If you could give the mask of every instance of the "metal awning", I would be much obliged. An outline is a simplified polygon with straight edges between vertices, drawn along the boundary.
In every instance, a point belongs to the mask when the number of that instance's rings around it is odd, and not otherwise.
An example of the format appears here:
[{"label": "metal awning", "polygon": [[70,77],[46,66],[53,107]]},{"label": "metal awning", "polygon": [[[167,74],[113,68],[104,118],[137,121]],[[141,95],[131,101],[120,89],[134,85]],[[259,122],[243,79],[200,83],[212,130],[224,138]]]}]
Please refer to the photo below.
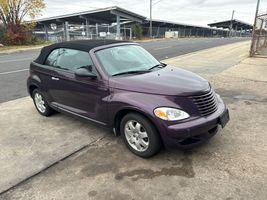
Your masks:
[{"label": "metal awning", "polygon": [[81,19],[88,19],[89,22],[93,24],[94,23],[104,23],[108,24],[116,22],[117,15],[118,16],[120,16],[120,20],[128,20],[140,23],[143,23],[146,19],[146,17],[140,15],[116,6],[112,7],[109,7],[101,9],[97,9],[88,11],[80,12],[69,14],[52,17],[40,19],[35,21],[39,24],[48,24],[55,23],[55,24],[66,21],[73,22],[73,23],[77,22],[81,22]]},{"label": "metal awning", "polygon": [[252,30],[253,28],[253,26],[251,24],[234,19],[235,20],[229,20],[218,22],[207,24],[211,27],[222,28],[226,29],[230,29],[231,25],[232,22],[232,26],[234,30]]},{"label": "metal awning", "polygon": [[[164,20],[154,19],[153,21],[152,19],[153,26],[162,27],[171,27],[188,28],[195,28],[208,29],[212,29],[209,27],[207,27],[195,25],[185,23],[175,22]],[[149,20],[148,19],[145,23],[145,24],[149,24]]]}]

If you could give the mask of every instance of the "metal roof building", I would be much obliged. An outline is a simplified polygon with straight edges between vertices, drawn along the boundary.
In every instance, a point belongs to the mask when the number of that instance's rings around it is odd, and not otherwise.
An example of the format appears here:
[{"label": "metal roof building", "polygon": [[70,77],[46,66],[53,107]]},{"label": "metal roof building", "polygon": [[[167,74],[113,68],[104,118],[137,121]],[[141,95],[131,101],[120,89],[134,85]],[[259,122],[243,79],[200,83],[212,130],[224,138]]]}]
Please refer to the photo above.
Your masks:
[{"label": "metal roof building", "polygon": [[240,35],[243,33],[247,34],[245,35],[250,35],[252,32],[253,26],[250,24],[239,20],[233,19],[234,20],[229,20],[218,22],[207,24],[211,27],[215,27],[217,28],[228,29],[229,31],[229,36],[238,36],[238,31]]},{"label": "metal roof building", "polygon": [[119,17],[121,21],[129,20],[141,23],[145,20],[146,20],[146,17],[140,15],[124,9],[116,6],[112,7],[110,7],[98,9],[70,14],[63,15],[46,18],[36,20],[37,23],[56,23],[60,21],[65,21],[80,22],[82,18],[83,19],[89,19],[87,20],[91,22],[102,23],[111,23],[116,22],[118,17]]},{"label": "metal roof building", "polygon": [[[220,36],[227,36],[227,32],[229,32],[225,30],[221,30],[214,28],[208,27],[195,25],[177,22],[167,21],[168,20],[163,20],[155,19],[157,20],[152,20],[153,28],[153,34],[154,36],[158,36],[163,34],[165,33],[159,33],[162,32],[170,30],[175,30],[179,32],[179,37],[189,37],[193,36],[198,37],[209,37],[214,36],[220,34]],[[146,28],[148,32],[149,22],[150,21],[147,21],[143,23],[143,26],[146,27]]]},{"label": "metal roof building", "polygon": [[[140,15],[124,9],[116,6],[113,7],[109,7],[101,9],[98,9],[70,14],[63,15],[52,17],[36,20],[37,26],[38,29],[44,28],[45,30],[46,40],[49,34],[49,30],[51,33],[54,29],[54,32],[59,31],[59,32],[63,31],[65,40],[69,40],[70,34],[69,26],[70,28],[72,23],[76,26],[72,26],[74,30],[82,29],[81,24],[84,28],[85,36],[89,36],[90,32],[90,26],[97,26],[100,24],[111,24],[116,23],[116,37],[120,37],[120,25],[122,22],[129,21],[137,23],[143,23],[146,19],[146,17]],[[96,33],[98,36],[98,27],[96,27]],[[61,26],[61,31],[56,29]]]},{"label": "metal roof building", "polygon": [[[149,21],[146,17],[127,10],[116,6],[114,6],[110,7],[75,13],[57,16],[36,20],[36,27],[34,31],[35,34],[43,37],[44,39],[58,41],[78,39],[91,39],[100,37],[111,39],[132,39],[132,30],[135,24],[139,24],[143,29],[144,36],[149,36]],[[210,27],[199,26],[162,20],[152,20],[153,29],[152,32],[154,37],[164,37],[166,32],[170,31],[175,32],[177,37],[224,37],[228,36],[228,30],[219,29],[216,28],[225,28],[229,27],[229,23],[228,21],[209,24]],[[237,27],[238,31],[241,27],[245,29],[251,28],[249,24],[242,23],[236,20],[233,23],[233,27]]]},{"label": "metal roof building", "polygon": [[207,24],[211,27],[221,28],[228,29],[232,26],[234,30],[252,30],[253,28],[253,26],[252,25],[245,22],[243,22],[239,20],[233,19],[234,20],[229,20],[218,22]]}]

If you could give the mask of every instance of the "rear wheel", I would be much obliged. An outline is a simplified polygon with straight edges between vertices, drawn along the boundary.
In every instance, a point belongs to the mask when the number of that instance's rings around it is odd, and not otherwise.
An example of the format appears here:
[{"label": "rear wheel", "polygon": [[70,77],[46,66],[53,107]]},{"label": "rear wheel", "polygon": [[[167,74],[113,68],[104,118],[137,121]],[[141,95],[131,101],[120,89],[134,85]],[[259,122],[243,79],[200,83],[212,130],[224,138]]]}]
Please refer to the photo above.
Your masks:
[{"label": "rear wheel", "polygon": [[162,145],[160,137],[157,131],[151,122],[140,114],[133,113],[129,113],[131,114],[128,114],[124,117],[123,118],[121,122],[120,129],[122,136],[127,147],[135,154],[142,157],[146,158],[150,157],[154,155],[160,150]]},{"label": "rear wheel", "polygon": [[50,107],[49,106],[42,93],[39,89],[35,89],[32,94],[32,99],[33,97],[34,104],[37,110],[41,115],[45,116],[49,116],[53,113],[53,109]]}]

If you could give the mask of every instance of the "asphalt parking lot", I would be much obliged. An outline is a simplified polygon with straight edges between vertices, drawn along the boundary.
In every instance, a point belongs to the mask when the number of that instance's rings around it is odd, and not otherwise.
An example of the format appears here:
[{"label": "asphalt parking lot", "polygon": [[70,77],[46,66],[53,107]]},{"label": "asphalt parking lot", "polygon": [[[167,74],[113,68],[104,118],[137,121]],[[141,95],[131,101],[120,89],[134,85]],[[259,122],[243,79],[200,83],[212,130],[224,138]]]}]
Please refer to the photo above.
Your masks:
[{"label": "asphalt parking lot", "polygon": [[113,136],[111,131],[93,125],[87,122],[82,121],[60,114],[45,118],[37,114],[30,98],[26,97],[0,104],[0,126],[2,130],[0,137],[0,159],[0,183],[1,199],[125,199],[228,199],[254,199],[265,200],[267,195],[267,151],[266,140],[267,96],[266,92],[267,84],[267,60],[263,58],[247,58],[249,42],[242,42],[205,50],[163,61],[192,71],[206,77],[225,101],[230,111],[231,120],[227,126],[216,135],[213,139],[203,146],[187,151],[176,150],[172,151],[162,150],[160,154],[150,159],[143,159],[135,156],[128,151],[119,137]]}]

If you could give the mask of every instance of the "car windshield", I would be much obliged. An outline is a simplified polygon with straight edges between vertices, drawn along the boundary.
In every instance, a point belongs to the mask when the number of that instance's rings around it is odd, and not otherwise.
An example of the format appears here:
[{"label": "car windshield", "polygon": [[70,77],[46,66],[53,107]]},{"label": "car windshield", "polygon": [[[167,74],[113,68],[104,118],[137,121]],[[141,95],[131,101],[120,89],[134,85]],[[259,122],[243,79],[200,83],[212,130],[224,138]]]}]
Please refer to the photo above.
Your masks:
[{"label": "car windshield", "polygon": [[162,66],[162,64],[158,61],[149,53],[144,49],[141,47],[137,45],[125,45],[121,46],[118,46],[105,49],[97,51],[96,54],[98,59],[107,73],[112,76],[125,74],[144,73],[149,72],[153,69],[158,66]]}]

